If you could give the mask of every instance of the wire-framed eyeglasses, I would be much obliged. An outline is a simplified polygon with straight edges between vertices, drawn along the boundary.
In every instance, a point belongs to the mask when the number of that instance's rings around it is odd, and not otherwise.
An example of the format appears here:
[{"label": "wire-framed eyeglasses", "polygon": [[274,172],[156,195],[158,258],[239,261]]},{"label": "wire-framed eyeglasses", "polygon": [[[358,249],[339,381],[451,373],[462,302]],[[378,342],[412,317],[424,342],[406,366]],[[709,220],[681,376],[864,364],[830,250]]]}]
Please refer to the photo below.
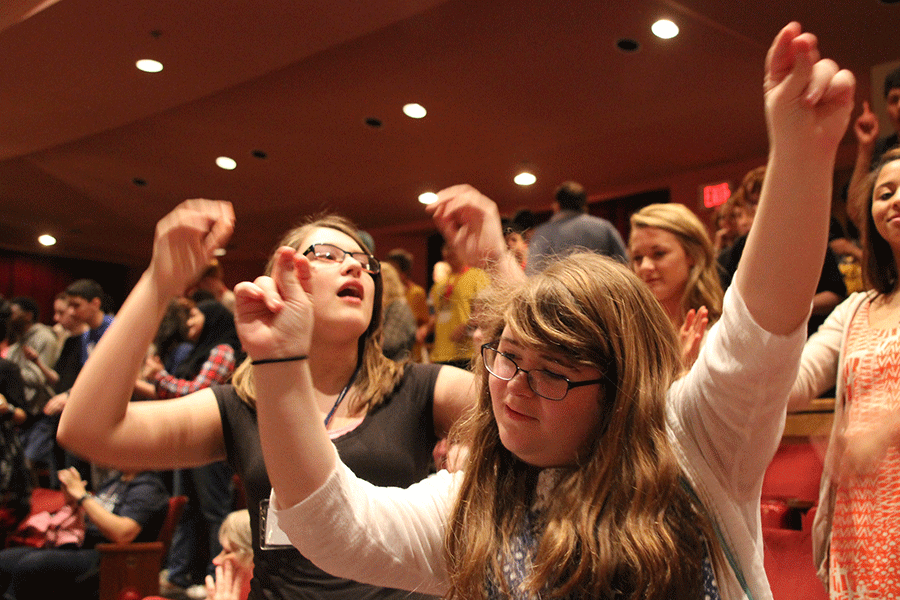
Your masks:
[{"label": "wire-framed eyeglasses", "polygon": [[493,376],[505,381],[510,381],[520,372],[525,373],[530,388],[537,395],[548,400],[559,401],[564,399],[570,389],[583,386],[603,383],[607,380],[603,378],[574,382],[561,375],[544,370],[527,370],[520,368],[514,360],[488,343],[481,346],[481,353],[484,364],[488,372]]},{"label": "wire-framed eyeglasses", "polygon": [[347,251],[329,243],[314,243],[302,253],[305,256],[312,254],[316,259],[328,262],[342,263],[347,255],[351,256],[355,260],[360,264],[363,270],[371,274],[378,274],[381,269],[380,262],[374,257],[365,252],[357,251]]}]

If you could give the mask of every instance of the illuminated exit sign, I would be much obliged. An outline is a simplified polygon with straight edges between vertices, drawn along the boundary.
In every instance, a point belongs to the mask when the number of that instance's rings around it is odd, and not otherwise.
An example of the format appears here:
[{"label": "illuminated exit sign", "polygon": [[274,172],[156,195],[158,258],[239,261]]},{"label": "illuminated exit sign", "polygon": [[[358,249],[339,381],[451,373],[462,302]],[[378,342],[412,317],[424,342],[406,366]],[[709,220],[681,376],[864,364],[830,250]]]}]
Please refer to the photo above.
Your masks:
[{"label": "illuminated exit sign", "polygon": [[729,182],[721,182],[719,183],[709,184],[701,186],[701,191],[704,207],[709,208],[713,208],[722,204],[731,196],[731,190]]}]

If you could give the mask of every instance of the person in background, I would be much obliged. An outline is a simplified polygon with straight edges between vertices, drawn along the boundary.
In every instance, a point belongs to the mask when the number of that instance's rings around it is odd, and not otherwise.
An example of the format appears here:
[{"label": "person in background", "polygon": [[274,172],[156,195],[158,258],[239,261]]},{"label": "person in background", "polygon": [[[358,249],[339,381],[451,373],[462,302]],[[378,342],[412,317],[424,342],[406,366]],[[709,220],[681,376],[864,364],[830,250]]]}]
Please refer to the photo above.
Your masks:
[{"label": "person in background", "polygon": [[696,358],[699,346],[709,326],[721,317],[723,293],[711,241],[705,227],[693,212],[682,204],[668,203],[648,205],[632,215],[629,248],[632,269],[648,286],[667,314],[673,326],[679,333],[684,365],[689,368]]},{"label": "person in background", "polygon": [[516,222],[505,218],[502,224],[506,243],[508,250],[512,252],[518,263],[523,270],[526,269],[528,260],[528,243],[525,238],[524,232]]},{"label": "person in background", "polygon": [[[846,286],[835,255],[829,245],[826,249],[816,294],[813,300],[812,314],[807,325],[809,334],[814,333],[836,306],[847,297]],[[720,255],[719,259],[720,267],[725,270],[727,281],[730,283],[740,261],[757,211],[756,206],[766,173],[766,167],[762,166],[752,170],[746,175],[740,189],[736,194],[743,195],[742,203],[753,207],[744,213],[745,217],[738,219],[739,231],[744,232],[734,243],[725,256]],[[830,214],[830,205],[826,214]]]},{"label": "person in background", "polygon": [[442,256],[451,268],[450,274],[432,287],[431,296],[435,311],[430,323],[434,334],[434,343],[430,355],[431,362],[447,364],[463,369],[468,368],[470,362],[475,353],[471,340],[471,333],[475,328],[471,320],[472,302],[480,291],[486,287],[489,281],[486,273],[481,269],[469,266],[449,244],[445,243],[442,248]]},{"label": "person in background", "polygon": [[886,74],[883,85],[883,91],[888,119],[895,130],[880,138],[878,118],[871,110],[867,101],[863,101],[863,112],[854,123],[854,133],[857,140],[857,154],[853,172],[847,190],[847,211],[848,215],[857,228],[861,229],[866,218],[868,182],[867,176],[879,162],[884,153],[900,144],[900,66]]},{"label": "person in background", "polygon": [[216,577],[207,576],[205,583],[207,592],[207,600],[246,600],[249,593],[253,567],[253,552],[249,512],[246,509],[230,513],[223,522],[218,534],[223,551],[213,559],[216,569]]},{"label": "person in background", "polygon": [[[173,538],[167,563],[168,572],[162,588],[169,592],[189,591],[195,594],[205,589],[201,583],[206,575],[215,572],[211,559],[221,551],[218,535],[219,528],[232,507],[234,491],[232,481],[234,470],[224,461],[216,461],[209,464],[175,471],[173,493],[190,498]],[[147,358],[144,375],[155,385],[155,398],[178,398],[229,380],[242,356],[241,347],[236,331],[233,314],[222,304],[214,300],[208,300],[188,309],[186,339],[194,345],[190,352],[170,375],[156,356]],[[200,549],[199,542],[205,539],[207,548]],[[201,560],[204,555],[209,561]]]},{"label": "person in background", "polygon": [[29,546],[8,548],[0,551],[0,590],[8,600],[19,600],[96,597],[99,584],[99,568],[100,554],[95,548],[99,542],[122,543],[152,541],[157,538],[168,508],[168,495],[156,473],[116,473],[100,486],[96,495],[90,494],[75,468],[59,471],[58,476],[67,504],[75,514],[82,516],[85,524],[83,541],[79,544],[70,543],[60,547],[33,548]]},{"label": "person in background", "polygon": [[[427,296],[423,287],[412,281],[411,277],[413,262],[413,254],[401,248],[397,248],[389,252],[385,260],[396,268],[404,285],[406,300],[414,316],[417,329],[422,326],[428,324],[430,315]],[[411,352],[411,361],[422,362],[426,359],[423,353],[424,345],[416,340]]]},{"label": "person in background", "polygon": [[381,266],[384,285],[383,298],[384,313],[383,322],[384,333],[383,350],[385,356],[397,362],[409,359],[415,341],[416,327],[415,317],[406,300],[404,288],[398,272],[389,262],[383,262]]},{"label": "person in background", "polygon": [[36,482],[39,469],[46,468],[49,475],[49,486],[58,487],[55,476],[57,467],[55,456],[54,421],[43,413],[43,409],[53,395],[52,385],[59,379],[49,366],[55,364],[58,352],[57,339],[51,328],[39,322],[39,309],[35,300],[28,297],[14,297],[9,303],[11,313],[8,322],[8,327],[14,341],[7,351],[6,358],[18,365],[25,388],[26,411],[29,417],[20,427],[26,460]]},{"label": "person in background", "polygon": [[626,262],[627,258],[624,243],[619,233],[609,221],[587,214],[587,194],[582,185],[572,181],[565,181],[557,188],[552,206],[553,214],[550,221],[537,227],[529,243],[529,257],[526,273],[531,274],[537,273],[553,260],[578,250],[588,250]]},{"label": "person in background", "polygon": [[[5,540],[7,534],[15,530],[21,520],[27,516],[30,510],[30,501],[32,485],[31,477],[26,464],[19,433],[19,427],[27,418],[24,387],[19,366],[6,359],[0,358],[0,539]],[[1,305],[6,300],[0,300]]]},{"label": "person in background", "polygon": [[[198,303],[205,299],[213,299],[219,302],[233,313],[235,300],[233,292],[224,284],[224,270],[220,262],[216,259],[212,259],[202,273],[196,283],[185,291],[185,297],[193,299]],[[195,294],[199,291],[205,292],[209,294],[202,297],[194,298]]]}]

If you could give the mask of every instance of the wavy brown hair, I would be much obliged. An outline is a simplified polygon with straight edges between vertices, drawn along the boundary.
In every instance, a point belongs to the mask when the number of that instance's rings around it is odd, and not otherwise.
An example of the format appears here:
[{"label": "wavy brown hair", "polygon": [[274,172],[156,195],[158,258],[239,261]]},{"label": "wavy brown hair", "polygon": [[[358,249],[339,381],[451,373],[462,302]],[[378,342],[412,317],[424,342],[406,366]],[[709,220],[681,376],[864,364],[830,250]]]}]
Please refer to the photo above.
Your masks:
[{"label": "wavy brown hair", "polygon": [[[704,510],[695,506],[682,484],[683,475],[668,437],[664,413],[667,388],[682,370],[674,331],[664,311],[643,282],[623,265],[595,254],[575,254],[556,263],[513,290],[498,290],[486,306],[497,311],[482,323],[487,340],[496,340],[507,326],[520,344],[538,351],[562,354],[574,363],[598,369],[609,379],[596,398],[604,410],[592,444],[576,465],[564,467],[541,515],[539,540],[531,557],[533,568],[523,587],[542,598],[577,597],[661,600],[702,598],[702,563],[706,554],[705,539],[718,557],[715,533]],[[533,497],[536,469],[520,461],[501,444],[482,361],[478,361],[477,373],[481,386],[478,403],[460,429],[461,438],[470,444],[471,456],[457,502],[452,512],[445,542],[451,581],[450,599],[487,599],[486,581],[496,585],[503,596],[508,590],[501,570],[513,538],[518,535]]]},{"label": "wavy brown hair", "polygon": [[[349,405],[350,414],[357,414],[363,411],[367,412],[378,406],[396,386],[402,376],[404,366],[385,357],[382,351],[383,323],[383,283],[380,273],[373,276],[375,287],[372,316],[368,327],[359,339],[358,350],[359,372],[353,386],[357,392]],[[367,248],[357,233],[355,225],[344,217],[326,214],[308,218],[305,222],[285,234],[277,247],[287,246],[303,251],[300,246],[316,228],[333,229],[349,236],[363,249]],[[237,369],[233,377],[233,384],[241,399],[255,407],[255,387],[252,366],[248,357]],[[274,262],[274,254],[266,266],[265,274],[271,274]]]},{"label": "wavy brown hair", "polygon": [[690,269],[680,303],[681,315],[682,320],[689,310],[705,306],[709,312],[709,322],[713,323],[721,316],[724,293],[722,289],[712,243],[705,227],[696,215],[685,206],[677,203],[650,204],[632,215],[630,220],[632,228],[653,227],[666,231],[674,235],[693,264]]},{"label": "wavy brown hair", "polygon": [[869,174],[867,182],[867,201],[862,230],[863,264],[863,274],[866,285],[873,288],[881,294],[890,294],[896,289],[898,282],[898,267],[895,260],[893,250],[887,241],[878,232],[872,216],[873,197],[876,180],[881,171],[886,164],[900,160],[900,148],[895,148],[884,153],[875,169]]}]

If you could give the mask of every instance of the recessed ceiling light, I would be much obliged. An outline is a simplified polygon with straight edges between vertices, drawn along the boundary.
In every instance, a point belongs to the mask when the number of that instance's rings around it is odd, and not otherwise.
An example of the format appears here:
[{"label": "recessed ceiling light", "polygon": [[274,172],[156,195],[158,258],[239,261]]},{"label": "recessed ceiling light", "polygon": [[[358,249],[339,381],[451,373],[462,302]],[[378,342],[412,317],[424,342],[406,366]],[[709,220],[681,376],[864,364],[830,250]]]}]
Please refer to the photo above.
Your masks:
[{"label": "recessed ceiling light", "polygon": [[163,70],[163,64],[155,60],[149,59],[143,59],[136,62],[136,67],[140,70],[144,72],[151,73],[155,73],[159,72]]},{"label": "recessed ceiling light", "polygon": [[678,35],[679,29],[675,23],[666,19],[660,19],[651,26],[651,31],[658,37],[662,39],[671,39]]},{"label": "recessed ceiling light", "polygon": [[216,165],[225,170],[232,170],[236,168],[236,161],[229,157],[221,156],[216,159]]},{"label": "recessed ceiling light", "polygon": [[521,186],[528,186],[534,184],[536,181],[536,176],[530,172],[524,171],[514,177],[514,182]]},{"label": "recessed ceiling light", "polygon": [[426,192],[419,195],[418,198],[419,202],[426,205],[432,204],[438,200],[437,194],[432,192]]},{"label": "recessed ceiling light", "polygon": [[48,234],[44,234],[38,237],[38,242],[42,245],[46,247],[52,246],[56,244],[57,242],[56,238]]},{"label": "recessed ceiling light", "polygon": [[403,110],[404,114],[412,118],[416,119],[420,119],[426,116],[427,112],[425,108],[419,104],[415,103],[412,103],[404,105]]}]

